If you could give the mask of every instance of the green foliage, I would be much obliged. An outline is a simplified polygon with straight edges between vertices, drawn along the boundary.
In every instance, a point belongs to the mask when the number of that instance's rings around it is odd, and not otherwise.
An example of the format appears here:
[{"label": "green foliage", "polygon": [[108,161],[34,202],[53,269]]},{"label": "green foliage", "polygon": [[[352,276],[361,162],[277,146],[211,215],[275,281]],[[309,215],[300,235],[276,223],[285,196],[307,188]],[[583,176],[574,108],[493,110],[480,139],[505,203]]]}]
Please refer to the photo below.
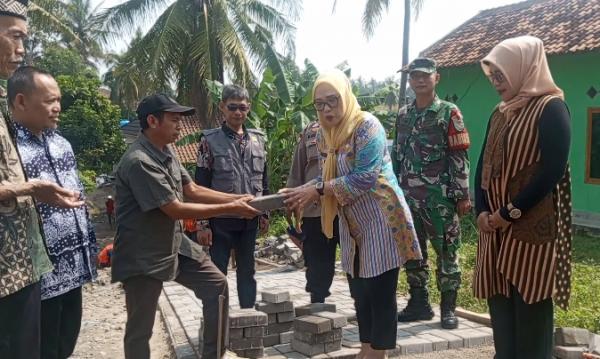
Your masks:
[{"label": "green foliage", "polygon": [[77,74],[73,76],[63,75],[57,78],[62,94],[62,108],[60,129],[62,134],[69,140],[77,157],[80,167],[84,169],[90,169],[100,173],[110,173],[113,166],[124,152],[126,146],[121,134],[119,126],[120,110],[117,106],[112,105],[108,99],[99,94],[100,80],[94,77]]},{"label": "green foliage", "polygon": [[89,193],[96,189],[96,184],[95,180],[96,176],[96,172],[92,170],[80,170],[79,173],[79,177],[82,182],[84,189],[86,193]]},{"label": "green foliage", "polygon": [[64,48],[55,44],[54,45],[46,46],[43,53],[43,56],[35,61],[35,66],[36,66],[47,71],[55,77],[63,75],[72,75],[76,74],[90,76],[92,77],[97,76],[96,71],[86,64],[78,53],[74,50]]}]

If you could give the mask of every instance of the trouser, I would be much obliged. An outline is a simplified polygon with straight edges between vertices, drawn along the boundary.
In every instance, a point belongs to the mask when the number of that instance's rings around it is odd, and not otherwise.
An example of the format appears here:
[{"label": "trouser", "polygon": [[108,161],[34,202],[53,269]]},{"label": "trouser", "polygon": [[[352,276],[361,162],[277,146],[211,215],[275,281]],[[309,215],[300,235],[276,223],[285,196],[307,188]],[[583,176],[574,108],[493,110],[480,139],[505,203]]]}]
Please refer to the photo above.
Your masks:
[{"label": "trouser", "polygon": [[114,220],[114,213],[107,213],[108,221],[110,226],[112,227]]},{"label": "trouser", "polygon": [[23,359],[40,358],[40,323],[41,289],[40,282],[36,282],[12,294],[0,299],[0,358]]},{"label": "trouser", "polygon": [[[219,344],[224,352],[228,329],[228,286],[226,277],[217,269],[207,256],[199,262],[187,257],[179,255],[178,274],[175,281],[193,291],[197,298],[201,299],[203,304],[204,331],[203,338],[203,359],[217,359],[217,349]],[[162,287],[162,281],[146,276],[136,276],[126,279],[123,283],[126,295],[127,319],[124,342],[125,358],[130,359],[150,359],[149,341],[152,333],[158,301]],[[223,316],[219,318],[219,295],[223,295],[226,299],[223,306]],[[219,319],[222,319],[221,343],[217,343]]]},{"label": "trouser", "polygon": [[41,345],[42,359],[67,359],[74,351],[80,330],[82,315],[82,288],[79,287],[61,295],[41,301]]},{"label": "trouser", "polygon": [[[396,346],[397,324],[397,310],[396,291],[399,272],[399,268],[395,268],[375,277],[369,278],[359,278],[356,274],[353,278],[348,274],[347,276],[351,295],[354,300],[355,308],[359,329],[359,337],[361,343],[369,343],[373,349],[380,350],[394,349]],[[355,254],[355,268],[359,268],[358,257],[358,253]]]},{"label": "trouser", "polygon": [[458,251],[461,245],[459,220],[453,203],[445,203],[432,208],[419,208],[411,205],[410,207],[423,258],[422,260],[411,260],[406,262],[407,280],[409,285],[414,288],[421,288],[426,287],[429,281],[428,244],[433,248],[437,255],[437,263],[436,278],[437,286],[440,292],[458,290],[461,282],[461,273],[459,265]]},{"label": "trouser", "polygon": [[257,283],[254,277],[255,271],[255,264],[254,255],[256,240],[258,229],[258,217],[252,220],[248,220],[233,218],[214,218],[210,220],[210,225],[213,237],[212,244],[210,251],[211,258],[215,265],[220,269],[223,274],[227,275],[227,269],[230,257],[232,247],[235,253],[237,281],[237,286],[239,302],[241,308],[253,308],[256,300]]},{"label": "trouser", "polygon": [[335,272],[335,268],[336,252],[339,241],[339,230],[337,216],[334,222],[334,237],[330,240],[322,233],[320,217],[303,218],[302,230],[306,236],[303,245],[303,253],[306,270],[306,291],[311,293],[311,303],[324,302],[325,298],[331,294],[329,290],[333,280]]},{"label": "trouser", "polygon": [[553,304],[551,298],[532,304],[525,303],[522,297],[515,287],[511,286],[511,294],[509,298],[502,295],[497,295],[489,298],[488,302],[492,324],[494,343],[496,352],[495,359],[548,359],[552,358],[553,340]]}]

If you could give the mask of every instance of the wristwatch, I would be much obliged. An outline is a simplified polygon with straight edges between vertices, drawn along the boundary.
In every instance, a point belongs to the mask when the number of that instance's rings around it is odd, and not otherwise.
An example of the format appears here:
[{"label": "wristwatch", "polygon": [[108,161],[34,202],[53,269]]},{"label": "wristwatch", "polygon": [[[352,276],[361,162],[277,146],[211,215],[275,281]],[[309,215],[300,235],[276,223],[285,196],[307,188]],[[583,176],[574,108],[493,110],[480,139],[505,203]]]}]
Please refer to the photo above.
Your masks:
[{"label": "wristwatch", "polygon": [[522,215],[522,214],[521,210],[515,207],[514,207],[512,203],[508,203],[506,207],[508,211],[509,217],[512,219],[519,219]]},{"label": "wristwatch", "polygon": [[324,182],[320,181],[315,184],[315,188],[321,197],[322,196],[324,195]]}]

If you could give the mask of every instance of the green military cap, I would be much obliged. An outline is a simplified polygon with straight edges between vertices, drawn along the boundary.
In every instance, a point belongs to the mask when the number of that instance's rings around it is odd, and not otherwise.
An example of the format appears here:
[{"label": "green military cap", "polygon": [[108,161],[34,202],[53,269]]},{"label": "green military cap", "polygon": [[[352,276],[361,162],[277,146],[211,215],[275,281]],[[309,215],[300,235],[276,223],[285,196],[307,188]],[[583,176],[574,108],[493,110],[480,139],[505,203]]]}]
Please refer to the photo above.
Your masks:
[{"label": "green military cap", "polygon": [[410,73],[417,71],[428,73],[433,73],[437,72],[437,66],[436,61],[430,58],[416,58],[406,66],[399,71]]}]

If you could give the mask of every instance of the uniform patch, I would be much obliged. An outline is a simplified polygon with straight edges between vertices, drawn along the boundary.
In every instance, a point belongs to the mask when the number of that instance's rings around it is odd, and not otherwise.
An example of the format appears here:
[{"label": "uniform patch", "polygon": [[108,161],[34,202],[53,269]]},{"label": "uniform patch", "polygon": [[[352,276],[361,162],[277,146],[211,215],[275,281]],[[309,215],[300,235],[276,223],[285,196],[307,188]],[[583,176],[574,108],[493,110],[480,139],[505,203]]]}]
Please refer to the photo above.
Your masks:
[{"label": "uniform patch", "polygon": [[463,117],[459,109],[457,108],[456,108],[451,110],[451,120],[453,124],[456,131],[461,132],[466,129],[465,128]]},{"label": "uniform patch", "polygon": [[451,110],[450,120],[448,128],[448,146],[450,150],[465,150],[469,148],[470,144],[470,139],[464,123],[462,115],[459,109],[456,108]]}]

